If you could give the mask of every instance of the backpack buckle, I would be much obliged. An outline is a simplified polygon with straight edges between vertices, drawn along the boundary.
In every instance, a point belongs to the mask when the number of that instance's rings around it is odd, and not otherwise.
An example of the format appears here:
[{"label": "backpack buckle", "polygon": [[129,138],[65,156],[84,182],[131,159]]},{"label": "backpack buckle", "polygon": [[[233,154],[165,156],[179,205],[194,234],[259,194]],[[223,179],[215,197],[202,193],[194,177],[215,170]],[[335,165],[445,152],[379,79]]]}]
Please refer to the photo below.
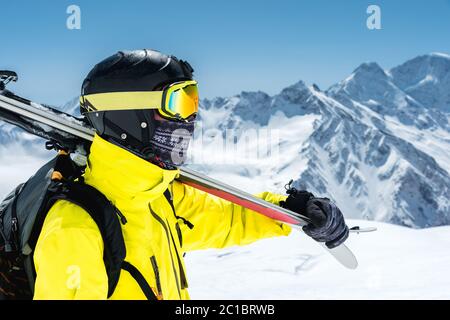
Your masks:
[{"label": "backpack buckle", "polygon": [[14,233],[16,233],[18,230],[18,221],[16,217],[13,217],[11,220],[11,228]]}]

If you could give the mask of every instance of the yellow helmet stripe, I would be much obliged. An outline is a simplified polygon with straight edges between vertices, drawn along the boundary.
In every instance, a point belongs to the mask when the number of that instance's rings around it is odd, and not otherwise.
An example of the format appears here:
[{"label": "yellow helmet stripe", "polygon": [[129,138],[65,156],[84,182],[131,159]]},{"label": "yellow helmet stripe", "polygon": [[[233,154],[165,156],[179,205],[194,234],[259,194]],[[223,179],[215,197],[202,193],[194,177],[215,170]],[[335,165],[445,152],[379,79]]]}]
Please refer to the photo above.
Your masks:
[{"label": "yellow helmet stripe", "polygon": [[135,92],[118,92],[102,93],[86,95],[80,97],[80,103],[83,105],[92,105],[95,110],[100,111],[126,110],[141,109],[156,109],[161,108],[161,106],[163,91],[139,91]]}]

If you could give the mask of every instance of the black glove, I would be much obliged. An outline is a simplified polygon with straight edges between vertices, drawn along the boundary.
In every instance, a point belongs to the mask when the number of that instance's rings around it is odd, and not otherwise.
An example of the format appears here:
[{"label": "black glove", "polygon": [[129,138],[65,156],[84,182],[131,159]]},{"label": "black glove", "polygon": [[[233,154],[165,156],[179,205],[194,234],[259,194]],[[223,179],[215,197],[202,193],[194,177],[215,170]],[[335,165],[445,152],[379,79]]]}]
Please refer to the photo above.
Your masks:
[{"label": "black glove", "polygon": [[316,198],[312,193],[302,190],[301,191],[291,187],[286,191],[289,195],[286,201],[280,202],[280,206],[303,215],[311,219],[311,223],[303,227],[304,232],[318,242],[324,242],[329,249],[339,246],[348,238],[349,232],[348,226],[346,224],[343,215],[337,206],[327,198]]}]

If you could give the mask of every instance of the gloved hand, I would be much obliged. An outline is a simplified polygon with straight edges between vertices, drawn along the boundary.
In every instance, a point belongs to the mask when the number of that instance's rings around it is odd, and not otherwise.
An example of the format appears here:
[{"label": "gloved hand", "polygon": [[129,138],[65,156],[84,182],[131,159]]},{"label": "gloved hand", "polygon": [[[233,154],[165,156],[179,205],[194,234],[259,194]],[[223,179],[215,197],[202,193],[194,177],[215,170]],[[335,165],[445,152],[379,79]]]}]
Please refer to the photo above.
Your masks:
[{"label": "gloved hand", "polygon": [[342,213],[336,205],[327,198],[316,198],[312,193],[302,190],[301,191],[294,188],[291,188],[289,183],[289,188],[287,192],[289,195],[286,201],[280,202],[280,206],[303,215],[311,219],[311,223],[303,227],[304,232],[318,242],[325,242],[326,246],[331,249],[340,245],[348,238],[349,233],[349,229],[346,224]]}]

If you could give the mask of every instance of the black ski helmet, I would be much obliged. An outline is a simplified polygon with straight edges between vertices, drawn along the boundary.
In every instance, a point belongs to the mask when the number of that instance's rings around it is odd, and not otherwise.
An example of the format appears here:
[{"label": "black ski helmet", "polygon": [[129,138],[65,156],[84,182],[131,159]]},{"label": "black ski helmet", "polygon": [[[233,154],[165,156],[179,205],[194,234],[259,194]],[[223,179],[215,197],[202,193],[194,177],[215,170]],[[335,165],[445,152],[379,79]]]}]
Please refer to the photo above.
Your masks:
[{"label": "black ski helmet", "polygon": [[92,94],[113,93],[123,93],[126,101],[127,92],[159,91],[166,86],[176,82],[193,80],[193,69],[188,62],[176,58],[151,49],[144,49],[131,51],[120,51],[95,65],[84,80],[82,85],[80,101],[80,111],[88,120],[102,138],[123,148],[135,154],[144,159],[164,167],[171,166],[161,161],[157,152],[148,144],[154,133],[155,127],[154,110],[133,109],[115,110],[110,110],[106,107],[99,108],[89,102],[85,97]]}]

